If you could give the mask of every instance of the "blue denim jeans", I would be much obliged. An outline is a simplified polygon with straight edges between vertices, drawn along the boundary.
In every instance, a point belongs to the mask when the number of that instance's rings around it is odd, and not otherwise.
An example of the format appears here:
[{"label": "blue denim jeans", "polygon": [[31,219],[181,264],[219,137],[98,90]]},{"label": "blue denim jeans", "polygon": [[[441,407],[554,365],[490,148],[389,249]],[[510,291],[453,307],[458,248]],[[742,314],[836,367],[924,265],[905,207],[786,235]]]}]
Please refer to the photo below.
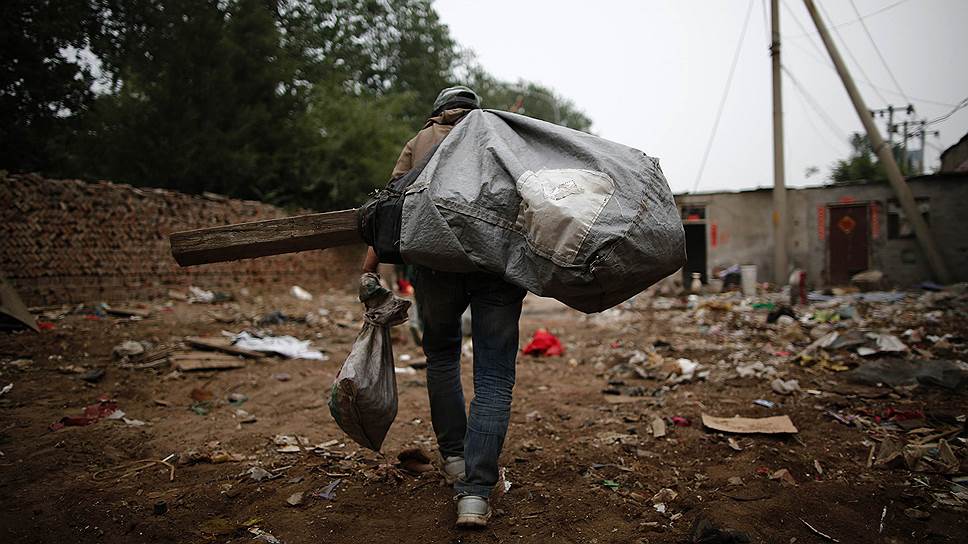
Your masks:
[{"label": "blue denim jeans", "polygon": [[[423,327],[423,347],[427,360],[427,380],[432,422],[442,457],[463,456],[465,460],[465,478],[454,483],[457,494],[487,497],[498,480],[498,461],[508,429],[519,337],[518,324],[525,290],[507,283],[496,276],[484,273],[461,274],[436,271],[420,267],[416,273],[415,294]],[[461,316],[469,304],[471,309],[472,323],[474,397],[466,414],[461,378]]]}]

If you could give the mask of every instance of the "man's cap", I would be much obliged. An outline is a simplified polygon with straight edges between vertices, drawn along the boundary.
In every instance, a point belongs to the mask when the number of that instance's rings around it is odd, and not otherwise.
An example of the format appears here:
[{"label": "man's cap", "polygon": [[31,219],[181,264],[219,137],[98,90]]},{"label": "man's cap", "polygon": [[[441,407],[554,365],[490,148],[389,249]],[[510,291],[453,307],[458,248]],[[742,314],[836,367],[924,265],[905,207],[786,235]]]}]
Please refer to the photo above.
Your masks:
[{"label": "man's cap", "polygon": [[458,86],[450,87],[442,90],[439,94],[434,103],[433,110],[435,114],[442,110],[444,106],[453,103],[470,107],[477,108],[481,108],[481,100],[478,94],[468,87],[460,85]]}]

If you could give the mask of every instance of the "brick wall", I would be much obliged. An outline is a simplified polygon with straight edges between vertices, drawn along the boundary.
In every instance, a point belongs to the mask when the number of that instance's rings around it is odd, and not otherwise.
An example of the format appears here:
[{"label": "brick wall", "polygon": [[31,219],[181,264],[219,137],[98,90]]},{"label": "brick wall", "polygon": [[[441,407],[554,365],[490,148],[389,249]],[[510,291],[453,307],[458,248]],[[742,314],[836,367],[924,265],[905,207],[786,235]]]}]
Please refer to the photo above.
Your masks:
[{"label": "brick wall", "polygon": [[236,200],[214,195],[195,196],[162,189],[140,188],[106,182],[90,183],[74,180],[51,180],[32,175],[0,175],[0,274],[5,274],[28,305],[130,300],[163,296],[170,288],[185,290],[190,284],[209,289],[231,290],[246,286],[254,291],[285,288],[296,283],[309,288],[349,288],[357,276],[363,253],[362,245],[185,268],[179,267],[171,257],[167,235],[175,231],[287,216],[286,211],[260,202]]}]

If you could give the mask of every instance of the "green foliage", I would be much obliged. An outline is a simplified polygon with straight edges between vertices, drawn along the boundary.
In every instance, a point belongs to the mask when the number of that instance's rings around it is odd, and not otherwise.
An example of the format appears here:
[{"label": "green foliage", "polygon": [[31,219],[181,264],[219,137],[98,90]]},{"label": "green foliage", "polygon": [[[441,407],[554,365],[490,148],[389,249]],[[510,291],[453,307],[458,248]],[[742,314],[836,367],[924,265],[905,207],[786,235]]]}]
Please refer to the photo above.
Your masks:
[{"label": "green foliage", "polygon": [[[0,77],[1,167],[13,170],[33,170],[54,176],[102,179],[195,192],[207,191],[294,207],[329,209],[359,205],[369,191],[385,183],[402,146],[423,123],[439,90],[464,80],[479,89],[488,107],[512,110],[587,131],[591,122],[569,101],[536,84],[499,82],[475,65],[461,61],[460,50],[428,0],[64,0],[60,2],[15,0],[2,6],[5,49],[13,60]],[[80,55],[92,62],[71,60]]]},{"label": "green foliage", "polygon": [[95,33],[97,25],[96,10],[93,2],[85,0],[6,0],[0,4],[0,49],[3,55],[0,70],[0,167],[15,166],[25,170],[46,168],[51,165],[56,146],[65,142],[77,129],[77,118],[85,109],[93,96],[91,89],[93,78],[90,67],[80,65],[69,58],[74,53],[88,46],[90,36]]},{"label": "green foliage", "polygon": [[[859,133],[853,133],[849,141],[852,147],[852,154],[846,159],[837,160],[832,167],[831,178],[836,183],[862,180],[873,181],[887,181],[886,172],[875,152],[867,136]],[[910,174],[910,166],[899,160],[898,165],[901,170],[902,174],[906,176]],[[895,160],[902,156],[904,150],[896,143],[893,148]]]}]

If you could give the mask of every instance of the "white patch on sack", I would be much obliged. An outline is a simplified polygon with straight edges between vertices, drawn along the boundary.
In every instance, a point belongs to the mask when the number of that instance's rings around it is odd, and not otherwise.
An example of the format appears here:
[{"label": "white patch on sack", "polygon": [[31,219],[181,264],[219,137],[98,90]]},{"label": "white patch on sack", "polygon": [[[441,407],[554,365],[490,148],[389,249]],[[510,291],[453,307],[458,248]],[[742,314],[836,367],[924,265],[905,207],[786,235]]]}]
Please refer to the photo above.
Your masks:
[{"label": "white patch on sack", "polygon": [[522,198],[516,225],[526,233],[531,244],[538,252],[554,260],[568,264],[574,263],[581,245],[588,233],[614,192],[614,181],[604,172],[579,169],[548,169],[536,172],[528,171],[521,175],[516,182],[518,191]]}]

